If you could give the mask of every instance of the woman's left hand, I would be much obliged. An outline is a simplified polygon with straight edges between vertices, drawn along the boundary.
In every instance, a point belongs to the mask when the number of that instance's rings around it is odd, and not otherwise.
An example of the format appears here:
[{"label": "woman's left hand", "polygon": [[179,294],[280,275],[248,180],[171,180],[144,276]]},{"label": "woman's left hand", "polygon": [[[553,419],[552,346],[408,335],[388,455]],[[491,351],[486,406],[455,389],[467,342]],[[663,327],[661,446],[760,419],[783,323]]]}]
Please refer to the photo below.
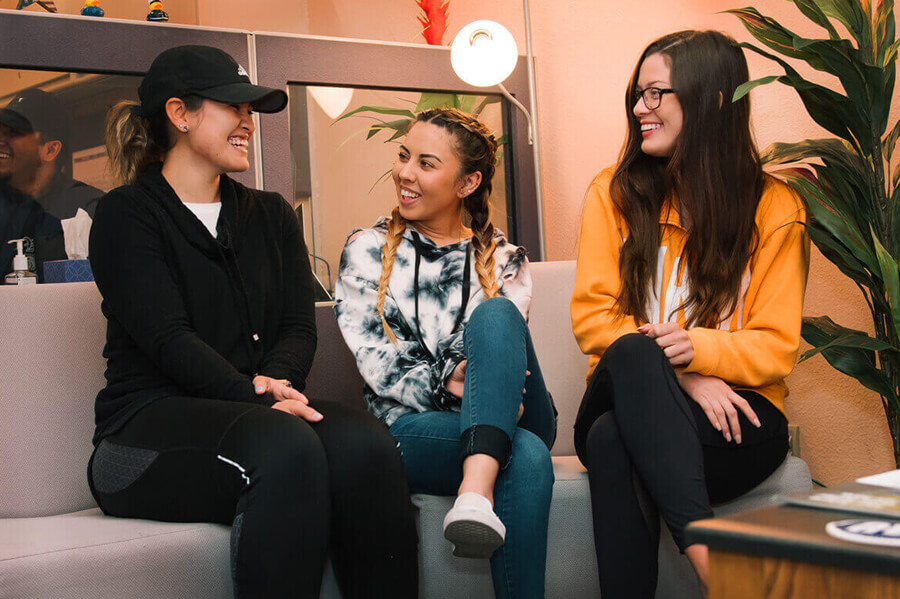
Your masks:
[{"label": "woman's left hand", "polygon": [[691,340],[684,329],[678,323],[672,322],[657,324],[645,324],[638,328],[638,332],[654,340],[664,351],[672,366],[686,366],[694,359],[694,352]]},{"label": "woman's left hand", "polygon": [[269,393],[274,397],[275,401],[296,400],[306,404],[310,403],[305,395],[290,386],[279,380],[264,376],[260,375],[253,378],[254,389],[258,395]]}]

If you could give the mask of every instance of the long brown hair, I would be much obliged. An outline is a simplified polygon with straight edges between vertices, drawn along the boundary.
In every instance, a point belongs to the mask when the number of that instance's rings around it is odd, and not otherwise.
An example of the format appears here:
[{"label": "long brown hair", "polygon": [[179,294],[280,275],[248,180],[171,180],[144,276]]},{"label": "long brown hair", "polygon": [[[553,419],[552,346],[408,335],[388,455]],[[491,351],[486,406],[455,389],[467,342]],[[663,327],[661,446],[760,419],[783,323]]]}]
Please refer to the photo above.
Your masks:
[{"label": "long brown hair", "polygon": [[[732,38],[717,31],[682,31],[659,38],[645,49],[633,72],[625,97],[628,133],[611,185],[611,196],[630,232],[621,250],[619,264],[622,284],[617,301],[621,313],[645,320],[649,293],[656,280],[656,263],[660,237],[659,214],[668,201],[673,201],[682,216],[690,216],[682,262],[690,280],[689,296],[682,306],[688,316],[688,326],[717,326],[722,318],[732,313],[738,303],[743,273],[758,243],[755,215],[765,182],[759,155],[750,130],[750,107],[748,95],[733,103],[732,98],[735,88],[750,78],[744,53]],[[641,66],[648,56],[661,53],[671,65],[671,83],[683,112],[683,125],[671,158],[658,158],[642,153],[640,124],[632,111],[639,98],[636,87]]]},{"label": "long brown hair", "polygon": [[[491,209],[489,201],[495,167],[497,143],[493,135],[487,127],[474,117],[453,108],[434,108],[417,114],[415,123],[431,123],[451,133],[455,142],[454,149],[461,163],[459,178],[477,172],[481,173],[481,181],[478,187],[463,200],[463,207],[470,219],[470,226],[473,232],[471,243],[474,251],[476,273],[487,298],[498,295],[498,287],[494,274],[494,252],[496,245],[493,239],[494,229],[490,219]],[[382,268],[378,289],[377,308],[386,334],[393,343],[398,343],[384,316],[384,303],[397,249],[407,224],[399,212],[399,208],[395,208],[387,225],[388,229],[382,251]]]},{"label": "long brown hair", "polygon": [[[164,110],[145,117],[137,114],[140,105],[130,101],[122,101],[112,107],[106,116],[105,142],[112,175],[117,184],[133,184],[146,167],[153,162],[161,161],[174,144],[169,118]],[[186,95],[182,98],[188,110],[198,110],[203,103],[203,99],[195,95]]]}]

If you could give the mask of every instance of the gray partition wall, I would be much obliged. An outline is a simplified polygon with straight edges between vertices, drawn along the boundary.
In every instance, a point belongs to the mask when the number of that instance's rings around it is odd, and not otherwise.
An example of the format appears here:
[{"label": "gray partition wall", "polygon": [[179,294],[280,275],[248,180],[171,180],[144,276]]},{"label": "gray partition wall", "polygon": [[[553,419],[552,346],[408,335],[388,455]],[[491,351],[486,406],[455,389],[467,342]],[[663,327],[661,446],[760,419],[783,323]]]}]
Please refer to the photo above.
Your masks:
[{"label": "gray partition wall", "polygon": [[[499,93],[496,89],[477,88],[464,83],[452,72],[449,47],[443,47],[319,37],[255,33],[254,37],[258,84],[287,90],[291,84],[437,92],[479,95]],[[527,138],[527,121],[521,113],[502,100],[503,128],[509,136],[507,151],[513,155],[506,170],[507,209],[511,222],[502,225],[511,241],[536,250],[539,246],[533,157]],[[267,190],[280,192],[286,197],[292,197],[295,179],[292,169],[290,134],[290,110],[274,115],[266,115],[261,122],[262,163],[263,183]],[[526,106],[530,106],[525,58],[520,56],[516,69],[504,84],[513,95]]]},{"label": "gray partition wall", "polygon": [[[100,18],[92,18],[69,15],[54,15],[20,11],[0,10],[0,68],[4,68],[118,75],[143,75],[157,53],[171,47],[189,44],[207,45],[222,48],[250,71],[250,34],[240,31]],[[249,172],[234,174],[237,180],[252,186],[256,180],[255,169],[252,158]]]},{"label": "gray partition wall", "polygon": [[[408,44],[272,34],[253,34],[244,31],[66,15],[56,15],[0,9],[0,69],[18,69],[110,75],[142,75],[158,52],[177,45],[198,44],[219,47],[233,56],[260,84],[287,90],[289,85],[341,86],[371,89],[423,91],[479,95],[498,94],[498,90],[471,87],[458,79],[451,69],[449,48]],[[527,124],[524,116],[504,99],[501,105],[502,128],[510,140],[506,147],[505,187],[509,223],[497,223],[513,242],[534,249],[539,248],[533,157],[527,142]],[[234,175],[236,179],[250,186],[262,186],[291,199],[295,185],[290,136],[291,114],[303,113],[302,105],[274,115],[262,115],[252,151],[250,171]],[[530,105],[524,57],[520,57],[516,69],[504,85],[526,106]]]}]

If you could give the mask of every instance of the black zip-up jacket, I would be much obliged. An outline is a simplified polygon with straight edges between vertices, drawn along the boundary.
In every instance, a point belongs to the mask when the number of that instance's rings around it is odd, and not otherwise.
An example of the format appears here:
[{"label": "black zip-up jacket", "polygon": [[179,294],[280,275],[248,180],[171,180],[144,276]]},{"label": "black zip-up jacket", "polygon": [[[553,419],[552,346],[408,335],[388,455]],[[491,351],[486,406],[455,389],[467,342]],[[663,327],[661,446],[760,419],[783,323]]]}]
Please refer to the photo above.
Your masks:
[{"label": "black zip-up jacket", "polygon": [[160,397],[185,396],[258,403],[269,406],[275,401],[271,395],[256,395],[251,379],[258,374],[291,381],[295,388],[302,390],[315,353],[316,339],[313,284],[306,248],[296,214],[279,194],[250,189],[223,175],[220,182],[221,210],[215,239],[195,215],[185,206],[162,175],[160,164],[152,165],[134,185],[120,187],[103,196],[97,207],[90,237],[89,254],[95,280],[103,297],[101,308],[108,321],[105,351],[107,386],[97,395],[95,443],[122,426],[138,410]]}]

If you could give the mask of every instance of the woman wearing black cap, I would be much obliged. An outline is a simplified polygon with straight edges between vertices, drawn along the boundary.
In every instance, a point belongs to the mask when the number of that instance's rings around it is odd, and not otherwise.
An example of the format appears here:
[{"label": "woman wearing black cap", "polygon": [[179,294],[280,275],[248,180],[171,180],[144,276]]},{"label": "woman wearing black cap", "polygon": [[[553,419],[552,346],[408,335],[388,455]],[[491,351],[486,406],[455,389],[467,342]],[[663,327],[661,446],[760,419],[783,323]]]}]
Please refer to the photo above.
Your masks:
[{"label": "woman wearing black cap", "polygon": [[248,142],[254,131],[251,111],[278,112],[287,105],[284,91],[252,85],[243,68],[222,50],[186,45],[163,52],[153,62],[139,89],[141,105],[119,104],[108,118],[107,145],[113,170],[125,184],[106,195],[98,204],[90,241],[90,259],[108,322],[106,387],[97,396],[95,445],[88,476],[94,496],[106,514],[172,521],[205,521],[232,524],[231,563],[236,597],[318,597],[328,551],[344,597],[413,597],[417,591],[416,530],[399,454],[388,431],[368,414],[330,402],[309,402],[302,392],[316,346],[313,286],[306,248],[295,214],[280,195],[248,189],[224,174],[248,169]]}]

